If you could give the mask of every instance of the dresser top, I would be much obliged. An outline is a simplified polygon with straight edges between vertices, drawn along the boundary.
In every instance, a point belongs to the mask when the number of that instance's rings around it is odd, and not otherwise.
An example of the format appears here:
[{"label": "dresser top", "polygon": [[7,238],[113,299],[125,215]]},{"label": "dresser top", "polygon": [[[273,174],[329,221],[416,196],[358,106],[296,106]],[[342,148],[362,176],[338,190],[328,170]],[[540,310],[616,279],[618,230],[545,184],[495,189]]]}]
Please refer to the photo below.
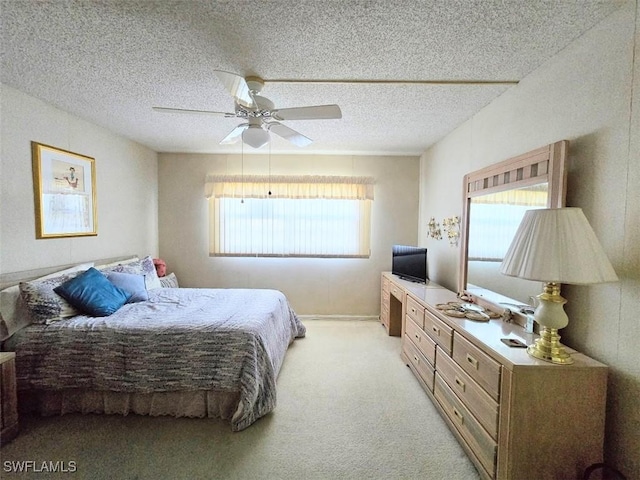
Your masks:
[{"label": "dresser top", "polygon": [[464,318],[451,317],[436,309],[435,305],[444,303],[461,301],[455,293],[430,280],[425,284],[404,280],[399,277],[388,272],[382,274],[400,287],[426,307],[430,313],[434,315],[461,335],[476,345],[482,345],[485,352],[510,370],[530,366],[566,369],[570,368],[601,367],[606,368],[606,366],[587,356],[565,346],[575,363],[571,365],[557,365],[534,358],[527,353],[525,348],[511,347],[504,344],[500,339],[507,338],[517,339],[527,345],[533,344],[538,335],[527,333],[520,325],[506,322],[501,319],[494,319],[487,321],[476,321]]}]

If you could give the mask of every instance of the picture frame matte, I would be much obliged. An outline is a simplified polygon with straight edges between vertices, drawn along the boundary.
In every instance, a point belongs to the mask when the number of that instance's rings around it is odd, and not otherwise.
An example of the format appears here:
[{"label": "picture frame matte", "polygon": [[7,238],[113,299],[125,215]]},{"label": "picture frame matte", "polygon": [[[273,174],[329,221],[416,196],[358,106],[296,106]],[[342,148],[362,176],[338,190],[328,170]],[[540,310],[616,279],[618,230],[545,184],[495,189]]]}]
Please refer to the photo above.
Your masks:
[{"label": "picture frame matte", "polygon": [[96,174],[94,158],[32,141],[32,159],[35,208],[36,239],[85,236],[97,236]]}]

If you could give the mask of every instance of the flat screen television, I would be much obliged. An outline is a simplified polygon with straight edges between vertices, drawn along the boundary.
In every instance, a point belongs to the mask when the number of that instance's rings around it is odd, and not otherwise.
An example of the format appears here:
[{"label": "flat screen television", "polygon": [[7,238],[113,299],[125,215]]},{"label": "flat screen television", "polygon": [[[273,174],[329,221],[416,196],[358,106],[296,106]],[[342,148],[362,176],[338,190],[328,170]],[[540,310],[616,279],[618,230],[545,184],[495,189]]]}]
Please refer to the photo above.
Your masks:
[{"label": "flat screen television", "polygon": [[428,279],[427,272],[427,248],[402,245],[394,245],[392,251],[392,273],[404,279],[416,282],[426,283]]}]

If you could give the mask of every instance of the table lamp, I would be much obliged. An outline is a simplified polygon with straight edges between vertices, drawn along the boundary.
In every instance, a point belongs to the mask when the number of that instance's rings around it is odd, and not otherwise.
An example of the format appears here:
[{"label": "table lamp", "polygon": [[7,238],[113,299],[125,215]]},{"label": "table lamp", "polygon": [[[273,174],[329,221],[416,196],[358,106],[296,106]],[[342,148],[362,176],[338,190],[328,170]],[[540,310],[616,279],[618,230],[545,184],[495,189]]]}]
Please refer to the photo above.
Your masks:
[{"label": "table lamp", "polygon": [[527,352],[533,357],[557,364],[572,364],[573,360],[559,341],[558,331],[568,325],[568,318],[564,310],[565,299],[560,295],[560,284],[564,283],[581,285],[617,281],[617,276],[585,216],[581,208],[566,208],[528,210],[525,215],[503,260],[500,269],[502,274],[545,283],[542,293],[536,297],[539,301],[534,314],[534,319],[540,326],[540,338],[527,348]]}]

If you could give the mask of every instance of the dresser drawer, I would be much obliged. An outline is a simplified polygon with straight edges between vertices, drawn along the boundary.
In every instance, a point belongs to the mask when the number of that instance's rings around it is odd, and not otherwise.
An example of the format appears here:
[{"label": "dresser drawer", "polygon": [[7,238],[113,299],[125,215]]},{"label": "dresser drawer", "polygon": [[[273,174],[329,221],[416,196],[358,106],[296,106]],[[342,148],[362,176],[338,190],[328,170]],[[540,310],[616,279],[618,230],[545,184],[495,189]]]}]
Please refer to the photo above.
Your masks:
[{"label": "dresser drawer", "polygon": [[384,292],[383,290],[381,297],[381,305],[385,305],[388,307],[390,303],[390,301],[389,292]]},{"label": "dresser drawer", "polygon": [[381,306],[381,318],[388,318],[389,314],[389,304],[387,303],[382,303]]},{"label": "dresser drawer", "polygon": [[494,477],[496,468],[496,460],[497,444],[467,409],[453,393],[446,383],[437,372],[435,378],[434,395],[452,422],[463,437],[470,448],[474,452],[475,456],[491,477]]},{"label": "dresser drawer", "polygon": [[402,302],[403,300],[403,289],[402,289],[396,285],[391,282],[390,283],[389,290],[390,294]]},{"label": "dresser drawer", "polygon": [[409,338],[413,343],[421,352],[432,365],[435,365],[435,357],[436,345],[434,341],[408,316],[407,316],[405,324],[405,337]]},{"label": "dresser drawer", "polygon": [[453,358],[471,378],[477,382],[494,400],[499,401],[501,365],[484,353],[477,347],[461,336],[460,334],[456,333],[453,340]]},{"label": "dresser drawer", "polygon": [[390,290],[390,282],[386,277],[382,277],[382,285],[381,290],[383,299],[386,298],[388,299],[388,297]]},{"label": "dresser drawer", "polygon": [[382,282],[382,288],[380,302],[389,305],[389,301],[390,281],[383,277]]},{"label": "dresser drawer", "polygon": [[453,330],[427,310],[425,310],[424,317],[424,330],[447,354],[451,355],[452,347],[452,340]]},{"label": "dresser drawer", "polygon": [[381,316],[381,322],[387,331],[388,333],[389,327],[389,318],[388,314],[385,316]]},{"label": "dresser drawer", "polygon": [[434,375],[434,369],[432,365],[409,339],[405,337],[403,340],[403,351],[410,363],[421,379],[426,385],[429,391],[433,393]]},{"label": "dresser drawer", "polygon": [[451,389],[459,398],[462,402],[473,414],[492,437],[497,441],[499,407],[497,403],[457,364],[451,358],[440,351],[437,358],[437,368],[439,373]]},{"label": "dresser drawer", "polygon": [[388,330],[390,302],[389,296],[389,292],[390,282],[384,275],[381,281],[381,297],[380,320],[387,330]]},{"label": "dresser drawer", "polygon": [[420,328],[424,328],[424,314],[425,310],[423,306],[421,305],[415,300],[411,296],[407,296],[406,315],[412,319]]}]

